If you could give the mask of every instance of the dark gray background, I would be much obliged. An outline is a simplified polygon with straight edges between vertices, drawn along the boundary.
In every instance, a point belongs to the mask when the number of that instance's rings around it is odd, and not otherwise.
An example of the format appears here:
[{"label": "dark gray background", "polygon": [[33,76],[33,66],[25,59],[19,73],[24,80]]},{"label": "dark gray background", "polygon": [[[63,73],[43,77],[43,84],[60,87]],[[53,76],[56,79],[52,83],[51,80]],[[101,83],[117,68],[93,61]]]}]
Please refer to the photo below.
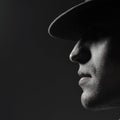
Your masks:
[{"label": "dark gray background", "polygon": [[70,52],[75,44],[75,42],[60,40],[54,40],[47,34],[47,29],[52,20],[64,11],[80,2],[77,0],[16,0],[1,0],[0,3],[0,119],[3,120],[90,120],[118,120],[120,113],[118,109],[114,110],[102,111],[97,112],[89,111],[85,110],[81,105],[80,100],[80,95],[82,91],[78,84],[78,79],[77,72],[78,66],[71,64],[68,57]]}]

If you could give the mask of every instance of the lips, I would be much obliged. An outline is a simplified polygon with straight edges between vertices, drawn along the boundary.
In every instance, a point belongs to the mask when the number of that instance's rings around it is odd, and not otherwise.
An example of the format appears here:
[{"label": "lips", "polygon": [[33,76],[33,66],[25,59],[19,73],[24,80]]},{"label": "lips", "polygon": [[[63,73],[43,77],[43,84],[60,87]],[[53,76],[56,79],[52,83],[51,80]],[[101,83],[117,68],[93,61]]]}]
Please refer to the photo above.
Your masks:
[{"label": "lips", "polygon": [[82,86],[86,84],[88,81],[89,83],[90,78],[92,77],[91,74],[87,73],[80,73],[79,76],[80,76],[79,85]]},{"label": "lips", "polygon": [[79,73],[80,79],[84,77],[90,77],[92,76],[88,73],[81,73],[80,74]]}]

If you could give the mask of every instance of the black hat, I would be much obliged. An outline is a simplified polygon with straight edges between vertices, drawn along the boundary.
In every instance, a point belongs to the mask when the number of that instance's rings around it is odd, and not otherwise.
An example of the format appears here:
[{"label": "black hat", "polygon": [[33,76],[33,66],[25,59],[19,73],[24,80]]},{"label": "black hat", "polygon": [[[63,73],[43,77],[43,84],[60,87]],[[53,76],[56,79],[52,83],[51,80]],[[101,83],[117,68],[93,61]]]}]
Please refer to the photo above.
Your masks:
[{"label": "black hat", "polygon": [[81,37],[80,36],[88,27],[98,23],[101,24],[101,23],[105,25],[110,26],[118,25],[120,22],[120,7],[119,0],[85,0],[85,1],[71,8],[63,13],[54,20],[50,25],[48,29],[48,32],[52,37],[57,38],[72,40],[77,40]]}]

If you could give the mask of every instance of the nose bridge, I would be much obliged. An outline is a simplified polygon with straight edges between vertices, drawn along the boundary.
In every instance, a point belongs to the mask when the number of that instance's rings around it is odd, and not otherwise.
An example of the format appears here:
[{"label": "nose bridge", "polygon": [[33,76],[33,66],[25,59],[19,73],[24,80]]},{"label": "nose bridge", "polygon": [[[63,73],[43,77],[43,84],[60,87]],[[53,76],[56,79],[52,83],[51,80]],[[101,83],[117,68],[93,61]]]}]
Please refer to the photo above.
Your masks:
[{"label": "nose bridge", "polygon": [[70,56],[69,57],[71,61],[76,63],[83,64],[87,63],[90,59],[91,57],[91,53],[90,48],[82,44],[81,46],[80,41],[78,41],[70,54]]}]

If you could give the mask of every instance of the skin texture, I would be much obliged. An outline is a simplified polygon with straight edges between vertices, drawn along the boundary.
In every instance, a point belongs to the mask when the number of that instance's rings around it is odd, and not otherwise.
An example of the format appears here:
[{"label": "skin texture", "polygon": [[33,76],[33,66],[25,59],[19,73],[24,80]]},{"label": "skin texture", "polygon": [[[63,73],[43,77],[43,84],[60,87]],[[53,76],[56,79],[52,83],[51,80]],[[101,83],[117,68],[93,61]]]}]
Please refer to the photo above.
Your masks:
[{"label": "skin texture", "polygon": [[119,53],[120,49],[119,44],[119,38],[106,32],[104,28],[104,32],[103,33],[102,28],[97,26],[98,27],[88,29],[82,36],[81,34],[81,39],[78,41],[70,54],[70,60],[73,62],[77,63],[79,66],[78,74],[81,78],[81,74],[88,75],[83,77],[83,79],[84,80],[80,79],[79,84],[83,91],[81,97],[81,102],[84,107],[84,108],[94,110],[100,110],[118,107],[120,104],[120,92],[119,94],[120,88],[120,58]]}]

